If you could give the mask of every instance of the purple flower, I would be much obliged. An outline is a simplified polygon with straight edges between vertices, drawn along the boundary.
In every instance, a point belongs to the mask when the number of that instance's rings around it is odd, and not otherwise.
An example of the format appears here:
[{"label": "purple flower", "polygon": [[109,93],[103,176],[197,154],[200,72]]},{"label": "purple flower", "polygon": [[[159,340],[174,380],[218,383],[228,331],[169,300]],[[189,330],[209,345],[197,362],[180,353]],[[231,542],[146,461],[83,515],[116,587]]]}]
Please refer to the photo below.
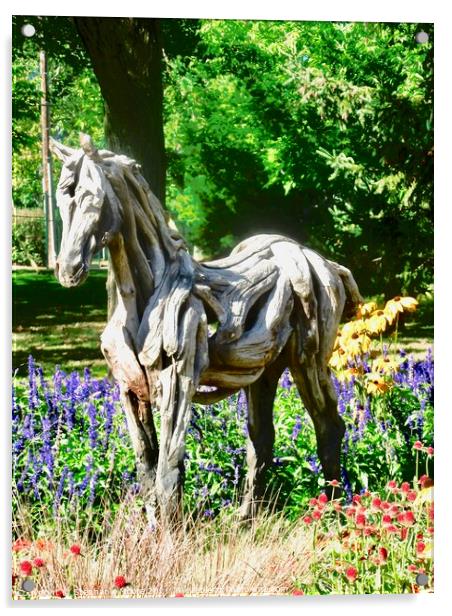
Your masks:
[{"label": "purple flower", "polygon": [[281,387],[288,390],[292,388],[292,382],[289,375],[289,370],[286,368],[283,373],[281,383]]},{"label": "purple flower", "polygon": [[57,488],[55,495],[53,507],[54,514],[57,515],[64,488],[65,483],[69,470],[67,466],[64,466]]},{"label": "purple flower", "polygon": [[97,410],[93,403],[89,403],[87,408],[87,412],[89,420],[89,425],[88,432],[91,449],[96,450],[98,439],[98,434],[97,429],[98,427]]},{"label": "purple flower", "polygon": [[296,421],[294,427],[292,431],[291,438],[292,440],[296,440],[301,430],[302,424],[302,420],[300,415],[296,415]]},{"label": "purple flower", "polygon": [[28,369],[29,393],[29,404],[28,402],[29,409],[34,410],[39,404],[39,399],[37,386],[36,379],[36,368],[33,357],[30,355],[28,359]]}]

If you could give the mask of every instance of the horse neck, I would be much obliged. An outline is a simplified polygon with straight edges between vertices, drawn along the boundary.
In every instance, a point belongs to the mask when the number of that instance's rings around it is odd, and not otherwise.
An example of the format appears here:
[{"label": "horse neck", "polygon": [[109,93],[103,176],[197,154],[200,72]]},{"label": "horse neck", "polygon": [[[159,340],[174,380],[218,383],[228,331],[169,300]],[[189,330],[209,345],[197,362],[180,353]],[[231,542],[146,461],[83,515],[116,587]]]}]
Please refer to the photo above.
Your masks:
[{"label": "horse neck", "polygon": [[134,306],[138,321],[140,321],[146,306],[152,296],[159,288],[168,267],[178,261],[181,254],[188,254],[184,241],[177,231],[171,229],[166,220],[164,209],[141,175],[133,172],[129,167],[124,170],[124,180],[119,191],[115,191],[121,204],[121,224],[116,238],[109,245],[118,299],[124,305],[125,300],[129,304],[124,307],[129,314]]}]

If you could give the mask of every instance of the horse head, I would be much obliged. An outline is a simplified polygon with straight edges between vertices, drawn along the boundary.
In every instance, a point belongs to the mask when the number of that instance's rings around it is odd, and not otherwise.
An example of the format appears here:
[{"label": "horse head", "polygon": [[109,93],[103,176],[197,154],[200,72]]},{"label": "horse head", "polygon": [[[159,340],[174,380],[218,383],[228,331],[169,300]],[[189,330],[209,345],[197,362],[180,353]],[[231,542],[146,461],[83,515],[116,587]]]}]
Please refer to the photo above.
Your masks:
[{"label": "horse head", "polygon": [[53,153],[63,162],[63,166],[56,194],[56,200],[63,224],[62,241],[56,264],[55,274],[60,283],[66,287],[78,286],[86,279],[93,256],[109,241],[112,228],[118,226],[118,220],[112,221],[113,211],[108,205],[109,183],[107,177],[109,164],[108,153],[99,152],[93,144],[90,137],[82,134],[80,138],[81,148],[76,150],[52,140],[50,146]]}]

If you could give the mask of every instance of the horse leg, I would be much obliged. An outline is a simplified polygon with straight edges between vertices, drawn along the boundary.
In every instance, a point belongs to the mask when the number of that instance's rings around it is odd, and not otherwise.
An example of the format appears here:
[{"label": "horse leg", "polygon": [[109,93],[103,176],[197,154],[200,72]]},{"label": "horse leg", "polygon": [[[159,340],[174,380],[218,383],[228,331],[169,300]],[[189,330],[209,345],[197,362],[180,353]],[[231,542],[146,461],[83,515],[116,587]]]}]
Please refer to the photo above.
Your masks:
[{"label": "horse leg", "polygon": [[[308,358],[301,364],[296,360],[291,363],[290,370],[302,400],[312,419],[316,434],[318,455],[322,466],[324,476],[326,481],[336,480],[341,481],[341,448],[343,436],[345,432],[345,425],[338,412],[337,405],[337,397],[327,367],[323,370],[319,369],[314,359]],[[331,498],[333,494],[338,497],[341,491],[337,488],[326,486],[326,493]]]},{"label": "horse leg", "polygon": [[121,402],[126,414],[128,428],[135,454],[138,478],[149,524],[154,527],[156,523],[155,511],[156,507],[155,485],[159,450],[157,436],[153,420],[150,403],[139,400],[135,394],[129,390],[121,394]]},{"label": "horse leg", "polygon": [[284,366],[278,362],[268,367],[257,381],[246,388],[248,407],[247,473],[240,514],[241,519],[249,519],[255,515],[265,492],[265,476],[267,468],[272,465],[275,434],[273,422],[273,407],[278,381]]}]

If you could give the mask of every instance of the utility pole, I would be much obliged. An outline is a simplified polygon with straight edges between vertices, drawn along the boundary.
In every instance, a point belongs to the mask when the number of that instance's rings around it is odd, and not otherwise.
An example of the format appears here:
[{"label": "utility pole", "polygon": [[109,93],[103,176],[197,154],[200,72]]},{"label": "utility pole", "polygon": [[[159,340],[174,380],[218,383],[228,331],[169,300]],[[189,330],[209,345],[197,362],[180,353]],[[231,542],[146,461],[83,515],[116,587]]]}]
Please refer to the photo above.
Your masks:
[{"label": "utility pole", "polygon": [[56,241],[55,218],[54,195],[52,176],[52,161],[49,146],[49,122],[50,118],[48,96],[47,60],[45,51],[40,51],[41,100],[41,135],[43,180],[44,208],[46,220],[47,238],[47,267],[51,269],[55,269],[56,259]]}]

